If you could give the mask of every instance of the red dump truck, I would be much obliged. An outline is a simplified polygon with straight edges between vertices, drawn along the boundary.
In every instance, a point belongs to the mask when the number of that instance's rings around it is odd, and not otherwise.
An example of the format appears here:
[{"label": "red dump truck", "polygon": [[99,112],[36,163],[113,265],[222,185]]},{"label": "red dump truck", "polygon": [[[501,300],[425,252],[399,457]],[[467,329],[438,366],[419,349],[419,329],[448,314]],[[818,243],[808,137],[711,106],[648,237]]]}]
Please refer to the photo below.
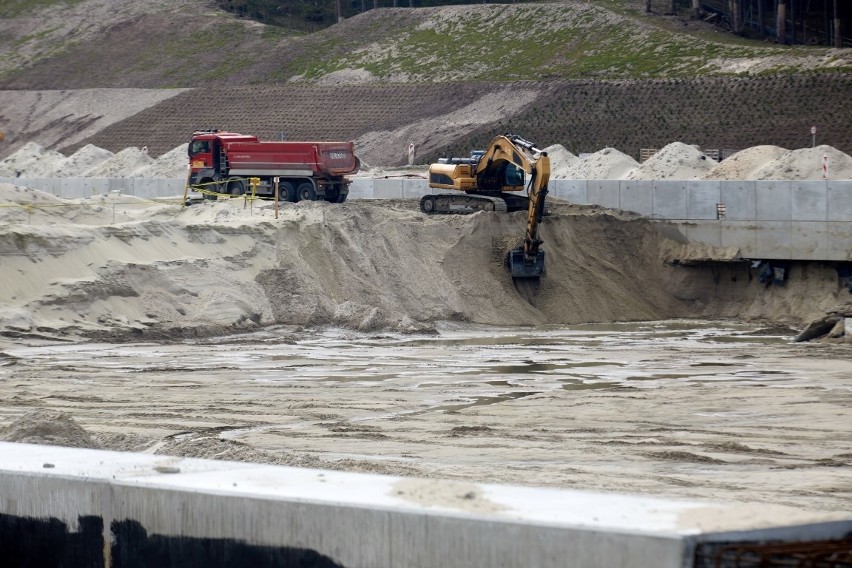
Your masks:
[{"label": "red dump truck", "polygon": [[274,179],[279,178],[279,199],[295,202],[302,200],[325,200],[337,203],[345,202],[351,181],[344,176],[356,173],[360,167],[360,161],[355,154],[353,142],[260,141],[257,137],[212,129],[195,131],[188,147],[190,170],[189,185],[212,192],[205,195],[215,200],[214,193],[240,195],[251,191],[250,178],[258,178],[259,184],[253,189],[258,196],[274,196]]}]

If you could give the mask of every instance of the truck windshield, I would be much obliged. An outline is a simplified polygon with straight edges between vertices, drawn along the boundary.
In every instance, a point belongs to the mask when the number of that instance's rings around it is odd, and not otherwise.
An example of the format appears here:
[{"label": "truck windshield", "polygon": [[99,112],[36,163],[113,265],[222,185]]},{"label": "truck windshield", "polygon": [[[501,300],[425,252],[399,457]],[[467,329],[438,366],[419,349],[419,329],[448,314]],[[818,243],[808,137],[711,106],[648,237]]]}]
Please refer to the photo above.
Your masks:
[{"label": "truck windshield", "polygon": [[194,156],[201,153],[206,153],[210,152],[210,142],[206,140],[193,140],[189,146],[189,155]]}]

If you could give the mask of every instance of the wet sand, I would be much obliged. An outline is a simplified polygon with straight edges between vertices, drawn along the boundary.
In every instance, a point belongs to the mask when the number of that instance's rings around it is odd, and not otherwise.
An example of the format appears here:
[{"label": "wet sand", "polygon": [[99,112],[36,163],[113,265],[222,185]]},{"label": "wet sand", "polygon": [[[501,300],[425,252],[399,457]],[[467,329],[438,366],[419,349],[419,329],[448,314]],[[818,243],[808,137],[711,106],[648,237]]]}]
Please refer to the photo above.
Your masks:
[{"label": "wet sand", "polygon": [[847,345],[791,343],[790,333],[742,323],[677,320],[660,322],[536,327],[499,327],[443,322],[434,334],[358,333],[337,328],[272,327],[251,334],[163,343],[52,343],[0,339],[0,428],[36,408],[63,411],[86,430],[101,448],[461,480],[623,492],[714,500],[758,502],[827,511],[852,511],[852,361]]}]

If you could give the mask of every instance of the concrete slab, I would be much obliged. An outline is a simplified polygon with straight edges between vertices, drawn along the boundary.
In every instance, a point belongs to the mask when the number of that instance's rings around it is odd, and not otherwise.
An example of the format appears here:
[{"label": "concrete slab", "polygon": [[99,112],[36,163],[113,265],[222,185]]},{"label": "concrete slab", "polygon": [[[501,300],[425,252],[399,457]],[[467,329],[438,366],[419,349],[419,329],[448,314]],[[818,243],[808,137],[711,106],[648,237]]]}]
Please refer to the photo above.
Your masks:
[{"label": "concrete slab", "polygon": [[[730,505],[639,496],[395,477],[284,467],[0,442],[0,543],[14,537],[21,522],[27,522],[31,546],[44,547],[46,538],[87,540],[96,552],[106,539],[115,554],[127,555],[144,564],[154,549],[165,547],[173,554],[170,566],[195,565],[210,559],[211,550],[222,555],[246,548],[268,554],[309,555],[317,566],[369,566],[379,568],[426,566],[485,568],[524,566],[546,568],[569,565],[588,567],[682,568],[693,566],[697,549],[713,543],[837,539],[852,531],[852,514],[810,513],[762,505]],[[32,538],[40,523],[44,523],[45,538]]]},{"label": "concrete slab", "polygon": [[827,182],[823,181],[796,181],[791,183],[791,189],[792,219],[795,221],[828,221],[827,198]]},{"label": "concrete slab", "polygon": [[687,205],[687,211],[686,218],[699,220],[717,220],[717,204],[722,203],[721,190],[721,182],[717,180],[692,180],[686,182]]},{"label": "concrete slab", "polygon": [[578,204],[589,204],[588,189],[586,180],[551,179],[548,184],[549,196],[573,203]]},{"label": "concrete slab", "polygon": [[754,220],[756,217],[756,186],[754,182],[742,181],[720,181],[720,189],[721,203],[725,204],[725,219],[730,220]]},{"label": "concrete slab", "polygon": [[686,221],[678,224],[682,233],[687,237],[690,242],[698,243],[718,247],[722,247],[722,227],[718,221]]},{"label": "concrete slab", "polygon": [[375,179],[373,182],[373,199],[401,199],[403,196],[403,183],[401,179]]},{"label": "concrete slab", "polygon": [[350,185],[348,199],[372,198],[373,194],[373,178],[355,178]]},{"label": "concrete slab", "polygon": [[783,181],[755,181],[755,215],[754,219],[760,221],[792,221],[792,200],[791,195],[792,191],[791,182]]},{"label": "concrete slab", "polygon": [[653,214],[653,182],[648,180],[625,180],[620,182],[620,197],[621,209],[638,213],[645,216],[651,217]]},{"label": "concrete slab", "polygon": [[407,178],[402,180],[402,189],[403,197],[406,198],[418,199],[432,192],[427,180],[414,178],[410,179]]},{"label": "concrete slab", "polygon": [[829,181],[827,185],[827,221],[841,221],[852,222],[852,180],[845,180],[841,181]]},{"label": "concrete slab", "polygon": [[[792,259],[792,243],[791,222],[775,221],[770,222],[760,222],[759,229],[754,231],[754,238],[755,242],[754,249],[747,254],[742,255],[749,258],[770,260],[775,259]],[[747,226],[751,223],[739,222],[743,225]]]},{"label": "concrete slab", "polygon": [[684,181],[657,180],[653,182],[653,218],[678,220],[687,219],[687,183]]},{"label": "concrete slab", "polygon": [[829,247],[829,236],[827,223],[819,222],[795,221],[791,223],[791,252],[789,258],[800,260],[824,260],[825,252]]},{"label": "concrete slab", "polygon": [[619,182],[618,180],[587,180],[588,199],[590,204],[596,204],[604,207],[616,209],[621,209]]}]

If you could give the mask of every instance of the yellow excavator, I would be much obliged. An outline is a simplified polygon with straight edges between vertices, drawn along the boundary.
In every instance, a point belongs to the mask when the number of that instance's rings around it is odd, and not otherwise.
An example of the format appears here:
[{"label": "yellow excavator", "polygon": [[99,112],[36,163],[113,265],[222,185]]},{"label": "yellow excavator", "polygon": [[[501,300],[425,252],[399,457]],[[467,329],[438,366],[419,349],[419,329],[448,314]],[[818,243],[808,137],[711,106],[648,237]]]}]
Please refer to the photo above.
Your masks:
[{"label": "yellow excavator", "polygon": [[421,211],[428,214],[464,214],[479,211],[527,211],[527,226],[523,245],[507,253],[506,263],[513,278],[539,278],[544,271],[544,251],[539,249],[542,242],[538,235],[538,226],[543,217],[545,200],[550,174],[550,160],[546,152],[537,148],[534,144],[516,135],[507,134],[496,136],[485,150],[472,152],[471,157],[457,158],[443,158],[429,168],[429,188],[455,190],[451,192],[427,195],[422,198],[420,204]]}]

